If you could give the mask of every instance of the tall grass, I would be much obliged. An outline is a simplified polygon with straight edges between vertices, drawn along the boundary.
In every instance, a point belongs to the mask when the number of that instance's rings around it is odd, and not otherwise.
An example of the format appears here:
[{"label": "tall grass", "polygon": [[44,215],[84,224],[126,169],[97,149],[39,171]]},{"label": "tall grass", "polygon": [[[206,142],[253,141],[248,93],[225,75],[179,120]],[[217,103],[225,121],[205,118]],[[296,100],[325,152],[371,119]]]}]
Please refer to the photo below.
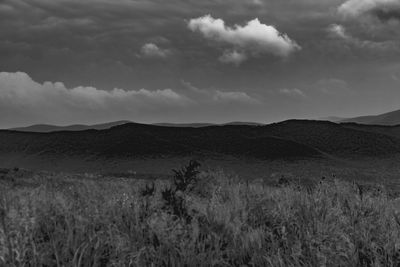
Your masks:
[{"label": "tall grass", "polygon": [[[98,179],[73,179],[67,176],[63,179],[44,178],[35,186],[19,185],[12,188],[3,183],[0,202],[0,266],[313,266],[400,266],[400,218],[397,214],[400,210],[400,202],[388,196],[384,191],[365,191],[355,184],[336,180],[322,182],[309,189],[298,185],[266,186],[260,182],[244,183],[219,171],[196,174],[196,179],[190,179],[190,186],[177,187],[175,182],[155,181],[153,185],[144,181]],[[179,201],[181,213],[174,211],[173,202],[168,202],[165,195],[167,191]],[[174,173],[182,178],[185,174],[184,170]]]}]

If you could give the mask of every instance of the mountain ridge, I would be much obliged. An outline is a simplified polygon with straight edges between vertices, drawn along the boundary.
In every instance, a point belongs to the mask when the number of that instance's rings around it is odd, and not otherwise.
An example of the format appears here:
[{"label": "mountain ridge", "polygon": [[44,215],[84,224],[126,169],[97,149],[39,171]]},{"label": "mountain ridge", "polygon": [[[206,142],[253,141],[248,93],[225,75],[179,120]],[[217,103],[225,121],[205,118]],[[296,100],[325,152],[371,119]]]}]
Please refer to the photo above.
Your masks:
[{"label": "mountain ridge", "polygon": [[41,133],[60,131],[81,131],[93,129],[97,130],[101,130],[108,129],[115,126],[121,125],[126,123],[130,123],[131,121],[126,120],[122,120],[120,121],[116,121],[110,122],[91,125],[79,124],[75,124],[63,126],[59,126],[50,124],[36,124],[24,127],[18,127],[7,129],[8,130],[27,132],[43,132]]},{"label": "mountain ridge", "polygon": [[361,124],[376,125],[387,125],[392,126],[399,125],[400,123],[400,110],[396,110],[388,112],[382,114],[374,115],[362,116],[351,118],[344,119],[339,121],[344,123],[348,122],[352,122]]},{"label": "mountain ridge", "polygon": [[[79,124],[75,124],[63,126],[59,126],[50,124],[36,124],[24,127],[18,127],[6,129],[3,130],[9,130],[25,132],[34,132],[45,133],[61,131],[73,131],[98,130],[103,130],[111,128],[117,126],[130,123],[136,123],[131,121],[125,120],[117,121],[91,125]],[[238,122],[231,122],[218,124],[216,123],[159,123],[143,124],[146,125],[151,125],[167,127],[173,127],[180,128],[191,127],[196,128],[214,126],[237,125],[260,126],[265,124],[253,122]]]},{"label": "mountain ridge", "polygon": [[160,159],[198,157],[224,159],[228,157],[250,160],[287,160],[328,158],[347,159],[369,157],[389,157],[400,155],[400,130],[397,136],[397,127],[387,126],[393,130],[393,134],[386,134],[381,128],[352,124],[339,124],[327,121],[305,120],[289,120],[262,126],[254,125],[232,125],[200,127],[172,127],[132,123],[122,124],[108,129],[100,130],[91,129],[83,131],[63,131],[44,133],[7,130],[0,130],[0,158],[13,157],[15,166],[29,159],[34,160],[40,159],[53,165],[68,159],[82,162],[86,160],[93,162],[118,162],[129,159]]}]

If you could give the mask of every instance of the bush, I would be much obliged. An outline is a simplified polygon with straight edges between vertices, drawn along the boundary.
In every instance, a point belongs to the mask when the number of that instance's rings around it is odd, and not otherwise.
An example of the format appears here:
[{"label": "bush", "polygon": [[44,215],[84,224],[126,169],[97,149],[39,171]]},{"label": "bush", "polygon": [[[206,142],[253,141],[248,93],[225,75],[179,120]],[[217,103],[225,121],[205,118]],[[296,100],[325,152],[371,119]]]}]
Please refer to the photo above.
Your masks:
[{"label": "bush", "polygon": [[165,202],[165,209],[169,210],[174,215],[182,219],[186,220],[189,224],[192,218],[187,209],[185,202],[185,195],[191,191],[195,186],[196,182],[198,181],[197,177],[200,172],[199,171],[200,164],[196,161],[190,161],[188,165],[184,167],[179,170],[173,170],[174,174],[172,185],[166,189],[162,193],[162,197]]}]

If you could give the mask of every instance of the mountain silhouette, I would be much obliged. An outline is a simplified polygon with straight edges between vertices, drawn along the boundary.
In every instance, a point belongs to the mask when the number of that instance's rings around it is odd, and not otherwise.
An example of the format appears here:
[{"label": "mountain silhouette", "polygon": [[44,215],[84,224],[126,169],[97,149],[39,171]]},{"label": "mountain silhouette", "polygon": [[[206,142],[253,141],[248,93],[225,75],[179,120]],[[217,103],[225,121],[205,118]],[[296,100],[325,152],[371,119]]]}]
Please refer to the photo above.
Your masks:
[{"label": "mountain silhouette", "polygon": [[[8,130],[12,130],[26,132],[31,132],[46,133],[60,131],[81,131],[94,129],[95,130],[101,130],[108,129],[112,127],[121,125],[129,123],[133,123],[131,121],[124,120],[118,121],[106,123],[91,125],[77,124],[64,126],[60,126],[48,124],[38,124],[25,127],[21,127],[11,128]],[[248,125],[257,126],[263,124],[252,122],[230,122],[225,124],[205,123],[155,123],[150,125],[162,126],[167,127],[178,127],[180,128],[185,127],[191,127],[195,128],[222,125]]]},{"label": "mountain silhouette", "polygon": [[99,130],[108,129],[112,127],[128,123],[130,123],[130,121],[124,120],[122,121],[118,121],[106,123],[91,125],[76,124],[72,125],[64,126],[59,126],[47,124],[38,124],[25,127],[23,127],[11,128],[10,130],[20,131],[27,132],[36,132],[45,133],[59,131],[81,131],[85,130],[94,129]]}]

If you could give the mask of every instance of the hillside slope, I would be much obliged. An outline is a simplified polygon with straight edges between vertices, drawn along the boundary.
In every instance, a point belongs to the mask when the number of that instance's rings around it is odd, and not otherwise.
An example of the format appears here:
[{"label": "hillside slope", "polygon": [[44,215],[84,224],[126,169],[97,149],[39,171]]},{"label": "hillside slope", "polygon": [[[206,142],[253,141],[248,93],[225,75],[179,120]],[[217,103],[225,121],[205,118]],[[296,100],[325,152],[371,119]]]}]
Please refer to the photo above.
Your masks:
[{"label": "hillside slope", "polygon": [[349,123],[341,123],[342,127],[358,130],[369,132],[379,133],[380,134],[392,136],[398,138],[400,138],[400,125],[391,126],[379,125],[369,125],[365,124]]},{"label": "hillside slope", "polygon": [[400,124],[400,110],[395,110],[397,111],[394,111],[378,115],[366,116],[364,116],[352,118],[342,120],[339,122],[352,122],[361,124],[382,125],[396,125]]},{"label": "hillside slope", "polygon": [[350,128],[343,125],[325,121],[290,120],[283,122],[274,124],[264,127],[265,134],[271,136],[275,136],[307,145],[324,152],[337,156],[378,156],[396,154],[400,152],[400,139],[393,136],[390,136],[378,131],[370,131],[363,129]]},{"label": "hillside slope", "polygon": [[0,153],[23,153],[27,155],[48,156],[93,156],[105,158],[150,157],[187,156],[198,154],[203,155],[227,155],[241,157],[251,157],[265,159],[311,157],[320,155],[319,151],[306,145],[300,144],[294,141],[274,137],[252,134],[253,127],[234,126],[228,127],[184,128],[166,127],[136,124],[126,124],[106,130],[99,131],[94,130],[71,132],[35,133],[8,131],[0,131]]},{"label": "hillside slope", "polygon": [[207,157],[231,157],[253,159],[294,159],[330,156],[343,158],[392,156],[400,153],[400,138],[383,134],[383,132],[366,130],[328,122],[296,120],[292,120],[264,126],[249,126],[237,125],[213,126],[197,128],[191,127],[171,127],[148,125],[131,123],[118,126],[105,130],[92,130],[71,132],[66,131],[47,133],[36,133],[12,131],[0,131],[0,154],[4,159],[9,155],[17,155],[21,157],[40,158],[50,158],[54,163],[59,159],[89,158],[93,161],[104,160],[138,159],[184,157],[200,156]]}]

